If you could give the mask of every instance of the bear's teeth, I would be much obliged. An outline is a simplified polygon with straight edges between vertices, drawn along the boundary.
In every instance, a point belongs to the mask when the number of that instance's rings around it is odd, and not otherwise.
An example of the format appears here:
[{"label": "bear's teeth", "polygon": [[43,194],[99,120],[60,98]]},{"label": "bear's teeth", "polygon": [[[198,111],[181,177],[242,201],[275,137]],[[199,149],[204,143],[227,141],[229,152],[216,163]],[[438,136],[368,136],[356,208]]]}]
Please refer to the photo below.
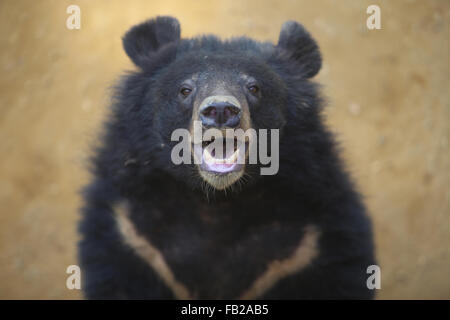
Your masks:
[{"label": "bear's teeth", "polygon": [[204,160],[209,163],[222,164],[231,164],[235,163],[238,157],[239,151],[239,149],[238,149],[229,157],[224,159],[218,158],[214,158],[216,157],[212,156],[208,149],[205,149],[204,152]]},{"label": "bear's teeth", "polygon": [[211,163],[214,162],[214,159],[208,150],[205,147],[203,154],[204,159],[207,163]]}]

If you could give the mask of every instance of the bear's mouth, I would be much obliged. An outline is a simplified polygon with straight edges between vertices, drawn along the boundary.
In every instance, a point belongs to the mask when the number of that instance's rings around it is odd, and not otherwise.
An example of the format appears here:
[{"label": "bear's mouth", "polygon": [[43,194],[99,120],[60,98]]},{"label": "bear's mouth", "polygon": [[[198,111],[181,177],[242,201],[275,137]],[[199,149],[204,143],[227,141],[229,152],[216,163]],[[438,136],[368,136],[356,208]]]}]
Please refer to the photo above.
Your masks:
[{"label": "bear's mouth", "polygon": [[241,178],[244,173],[245,163],[248,156],[249,142],[245,140],[233,139],[214,138],[209,141],[205,141],[193,145],[193,152],[194,160],[197,166],[200,176],[209,184],[216,189],[223,190],[229,187]]},{"label": "bear's mouth", "polygon": [[204,141],[200,144],[193,144],[194,151],[195,163],[199,165],[199,169],[212,174],[221,175],[225,175],[232,172],[242,171],[244,169],[246,157],[248,152],[248,142],[240,140],[236,138],[232,139],[218,138],[213,138],[209,141]]}]

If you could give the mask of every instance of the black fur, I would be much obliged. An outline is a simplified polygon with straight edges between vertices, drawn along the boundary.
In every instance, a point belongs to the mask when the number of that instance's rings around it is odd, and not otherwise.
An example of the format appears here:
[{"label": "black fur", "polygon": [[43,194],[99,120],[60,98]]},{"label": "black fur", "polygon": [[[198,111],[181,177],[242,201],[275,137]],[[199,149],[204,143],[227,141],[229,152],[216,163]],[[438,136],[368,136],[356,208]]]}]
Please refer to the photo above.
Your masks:
[{"label": "black fur", "polygon": [[[130,29],[124,38],[125,51],[140,69],[122,78],[102,143],[93,160],[94,181],[85,191],[84,215],[80,227],[82,238],[79,249],[84,282],[84,291],[87,298],[110,298],[155,299],[173,298],[172,294],[152,269],[122,242],[112,215],[112,204],[125,200],[129,203],[132,220],[138,231],[160,249],[176,277],[197,298],[236,298],[263,272],[271,261],[288,257],[302,238],[305,225],[315,224],[320,231],[319,255],[307,268],[282,280],[260,298],[282,299],[321,298],[373,298],[373,292],[366,287],[366,268],[375,262],[371,226],[359,196],[344,170],[338,157],[333,138],[323,125],[321,118],[321,102],[317,85],[307,80],[319,71],[321,62],[318,46],[301,25],[290,21],[283,26],[278,45],[259,43],[247,38],[222,41],[211,35],[192,39],[179,39],[179,23],[174,18],[160,17]],[[262,96],[259,102],[249,101],[254,128],[280,128],[280,170],[275,176],[259,176],[257,165],[247,167],[247,181],[226,192],[217,190],[206,195],[202,187],[204,183],[192,164],[176,166],[170,160],[171,147],[176,143],[170,141],[170,133],[177,128],[189,128],[192,110],[176,100],[179,82],[194,73],[205,69],[212,70],[213,77],[231,77],[242,70],[260,80]]]}]

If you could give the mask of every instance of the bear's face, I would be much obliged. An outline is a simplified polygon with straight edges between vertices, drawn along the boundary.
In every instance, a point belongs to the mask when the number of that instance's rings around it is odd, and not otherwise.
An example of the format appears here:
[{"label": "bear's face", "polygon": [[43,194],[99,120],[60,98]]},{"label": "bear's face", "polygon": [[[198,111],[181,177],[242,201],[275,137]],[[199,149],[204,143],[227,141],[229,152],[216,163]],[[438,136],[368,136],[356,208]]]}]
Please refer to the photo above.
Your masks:
[{"label": "bear's face", "polygon": [[[186,129],[189,133],[192,159],[194,163],[190,166],[186,166],[186,170],[192,170],[192,165],[202,179],[216,189],[222,190],[232,185],[247,173],[251,172],[248,160],[250,150],[249,145],[257,142],[251,130],[256,133],[261,129],[282,129],[289,119],[289,103],[294,100],[290,96],[290,88],[293,84],[292,79],[302,82],[316,74],[320,68],[321,60],[317,46],[302,26],[294,22],[288,22],[283,26],[277,46],[267,43],[259,43],[247,38],[240,38],[223,42],[212,36],[189,39],[180,39],[180,28],[177,20],[169,17],[159,17],[132,28],[124,37],[124,48],[133,61],[141,70],[146,79],[150,79],[145,96],[146,104],[151,104],[152,126],[157,131],[164,143],[173,147],[172,134],[179,129]],[[288,80],[283,69],[287,67],[297,69]]]},{"label": "bear's face", "polygon": [[[157,117],[166,123],[168,132],[173,132],[181,127],[189,130],[191,139],[191,150],[193,158],[197,160],[196,168],[201,177],[216,189],[224,189],[240,179],[245,172],[251,136],[249,129],[257,130],[263,128],[281,129],[285,121],[282,101],[286,101],[286,89],[280,78],[264,62],[228,52],[194,52],[179,58],[163,70],[158,80],[162,83],[170,83],[169,86],[157,86],[156,94],[163,97],[167,107],[157,113]],[[248,135],[240,137],[227,135],[227,131],[241,130]],[[215,134],[205,139],[204,133]],[[179,70],[183,70],[183,74],[179,76]],[[178,122],[184,117],[183,123]],[[220,149],[218,144],[221,140]],[[216,141],[217,145],[211,143]]]}]

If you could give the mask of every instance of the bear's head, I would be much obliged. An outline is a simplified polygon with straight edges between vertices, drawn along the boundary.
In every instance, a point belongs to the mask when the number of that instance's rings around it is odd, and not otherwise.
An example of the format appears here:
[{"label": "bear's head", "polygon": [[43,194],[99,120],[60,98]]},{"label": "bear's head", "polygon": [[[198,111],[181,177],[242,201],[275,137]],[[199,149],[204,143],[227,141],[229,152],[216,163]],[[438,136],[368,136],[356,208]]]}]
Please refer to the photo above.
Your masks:
[{"label": "bear's head", "polygon": [[[139,70],[124,77],[119,88],[109,144],[115,151],[122,152],[118,156],[126,167],[139,167],[144,169],[134,176],[142,177],[155,171],[167,173],[192,185],[199,185],[203,182],[215,189],[223,190],[248,177],[257,178],[263,165],[258,161],[250,163],[248,154],[255,150],[261,129],[269,130],[266,136],[271,152],[280,152],[270,148],[274,141],[270,134],[272,129],[278,129],[279,147],[285,158],[296,152],[296,144],[307,142],[310,129],[317,123],[319,100],[315,83],[310,82],[310,78],[317,74],[321,66],[321,56],[317,45],[308,32],[298,22],[288,21],[282,27],[277,44],[259,42],[243,37],[222,41],[214,36],[202,36],[190,39],[181,39],[179,21],[171,17],[158,17],[131,28],[123,38],[124,49]],[[189,134],[189,151],[179,149],[180,138],[185,138],[181,129]],[[172,158],[183,153],[183,164]],[[228,133],[239,132],[245,135],[231,137]],[[209,130],[214,132],[207,139],[203,134]],[[200,129],[200,140],[196,135]],[[211,149],[212,142],[218,143]]]}]

